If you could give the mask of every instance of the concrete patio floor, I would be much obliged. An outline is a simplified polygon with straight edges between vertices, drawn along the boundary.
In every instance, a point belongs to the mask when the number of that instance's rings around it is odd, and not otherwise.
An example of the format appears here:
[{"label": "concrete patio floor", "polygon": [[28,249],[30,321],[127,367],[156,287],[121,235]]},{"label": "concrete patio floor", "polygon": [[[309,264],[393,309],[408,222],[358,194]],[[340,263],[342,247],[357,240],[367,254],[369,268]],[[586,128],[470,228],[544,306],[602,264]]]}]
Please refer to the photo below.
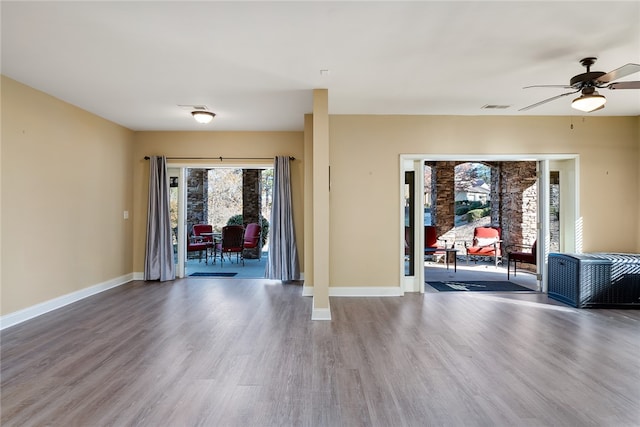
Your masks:
[{"label": "concrete patio floor", "polygon": [[[241,260],[238,264],[235,253],[231,255],[231,261],[225,256],[224,262],[220,263],[220,258],[216,258],[215,265],[210,257],[206,264],[203,257],[201,261],[196,258],[187,260],[186,272],[185,276],[188,277],[195,272],[202,273],[225,273],[232,272],[237,274],[231,278],[264,278],[268,253],[264,250],[260,259],[244,259],[244,267]],[[202,276],[211,279],[212,277]],[[230,277],[224,277],[226,280]]]},{"label": "concrete patio floor", "polygon": [[[425,282],[432,281],[452,281],[450,280],[465,281],[477,280],[480,281],[509,281],[528,288],[534,291],[538,291],[536,277],[534,273],[518,268],[515,277],[512,268],[509,280],[507,277],[506,258],[503,262],[504,266],[500,264],[496,267],[493,261],[479,261],[475,263],[472,261],[467,264],[466,258],[459,256],[457,260],[457,271],[454,271],[453,262],[450,262],[448,270],[445,263],[441,261],[437,262],[429,260],[425,261]],[[425,292],[437,292],[436,290],[428,286],[425,286]]]},{"label": "concrete patio floor", "polygon": [[[459,256],[457,262],[457,271],[455,271],[452,262],[447,270],[445,262],[435,262],[428,257],[424,262],[425,272],[425,282],[431,281],[470,280],[495,281],[507,281],[507,268],[501,264],[496,267],[492,261],[479,261],[475,264],[472,260],[467,266],[466,258]],[[245,259],[244,265],[237,263],[235,255],[231,256],[231,263],[225,257],[225,262],[221,265],[219,258],[213,263],[211,259],[206,263],[197,259],[189,259],[187,262],[186,277],[195,272],[233,272],[238,274],[230,278],[244,279],[249,278],[264,278],[268,254],[267,251],[263,251],[260,259]],[[537,284],[535,274],[519,268],[515,277],[512,270],[509,281],[526,287],[537,292]],[[425,292],[438,292],[434,289],[425,285]],[[203,276],[210,279],[211,277]]]}]

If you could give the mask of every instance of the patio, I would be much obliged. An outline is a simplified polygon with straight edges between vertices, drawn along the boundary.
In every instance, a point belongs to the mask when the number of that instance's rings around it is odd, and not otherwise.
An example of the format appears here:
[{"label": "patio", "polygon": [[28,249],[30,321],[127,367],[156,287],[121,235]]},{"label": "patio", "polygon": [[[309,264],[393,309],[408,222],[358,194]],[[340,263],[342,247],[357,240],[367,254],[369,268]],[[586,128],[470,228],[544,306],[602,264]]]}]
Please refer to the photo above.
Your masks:
[{"label": "patio", "polygon": [[[225,256],[225,261],[221,265],[219,257],[214,264],[211,258],[205,263],[204,258],[200,262],[198,258],[188,259],[186,266],[186,275],[187,277],[194,273],[238,273],[232,277],[219,277],[224,279],[235,278],[264,278],[265,271],[268,254],[265,249],[259,259],[244,259],[244,267],[241,260],[238,264],[235,254],[231,256],[231,263]],[[211,279],[217,277],[205,276],[201,277]]]},{"label": "patio", "polygon": [[[453,262],[451,262],[448,269],[442,259],[438,262],[429,260],[424,261],[425,271],[425,282],[430,281],[471,281],[475,280],[490,281],[507,281],[507,276],[506,259],[503,260],[504,266],[500,264],[496,267],[492,260],[480,260],[475,264],[472,260],[468,265],[464,256],[458,256],[457,263],[457,271],[454,272]],[[525,270],[519,265],[515,277],[512,270],[509,280],[511,282],[528,288],[533,291],[537,291],[537,283],[535,274]],[[438,292],[429,286],[425,286],[425,292]]]},{"label": "patio", "polygon": [[[496,268],[492,261],[478,261],[475,265],[472,261],[468,266],[464,257],[459,257],[457,263],[457,269],[455,273],[452,265],[447,269],[445,263],[428,260],[424,261],[425,275],[425,281],[445,281],[456,280],[463,281],[470,280],[507,281],[507,271],[505,266],[500,265]],[[264,278],[268,252],[264,250],[260,259],[245,259],[245,265],[238,264],[232,255],[232,263],[226,259],[222,266],[218,258],[214,265],[211,259],[206,263],[195,258],[187,260],[186,275],[188,276],[196,272],[201,273],[238,273],[232,277],[219,277],[225,279]],[[535,274],[519,268],[516,275],[511,274],[510,281],[528,288],[537,292],[537,284]],[[438,292],[434,289],[425,285],[425,292]],[[201,276],[210,280],[217,277]]]}]

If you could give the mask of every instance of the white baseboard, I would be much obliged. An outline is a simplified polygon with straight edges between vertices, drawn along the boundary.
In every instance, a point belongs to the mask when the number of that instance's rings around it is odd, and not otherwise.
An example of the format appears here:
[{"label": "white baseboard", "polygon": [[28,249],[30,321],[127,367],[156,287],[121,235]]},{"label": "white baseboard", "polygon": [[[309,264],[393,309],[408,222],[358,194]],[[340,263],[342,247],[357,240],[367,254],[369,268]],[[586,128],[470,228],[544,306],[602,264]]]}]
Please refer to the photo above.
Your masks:
[{"label": "white baseboard", "polygon": [[387,297],[402,296],[403,294],[401,287],[329,287],[329,296],[342,297]]},{"label": "white baseboard", "polygon": [[[53,299],[0,317],[0,330],[13,326],[46,313],[115,287],[125,284],[133,280],[144,280],[144,274],[141,272],[136,272],[118,277]],[[376,297],[399,296],[403,295],[402,291],[400,287],[329,287],[329,296],[340,297]],[[312,320],[331,320],[331,315],[330,308],[313,308],[312,313]],[[313,286],[303,286],[302,293],[303,296],[313,296]]]},{"label": "white baseboard", "polygon": [[[389,297],[402,296],[404,293],[400,287],[329,287],[329,297]],[[303,296],[313,296],[314,292],[313,286],[303,286],[302,293]]]},{"label": "white baseboard", "polygon": [[133,272],[125,275],[61,296],[9,314],[0,317],[0,330],[13,326],[46,313],[60,308],[88,297],[135,280]]},{"label": "white baseboard", "polygon": [[331,315],[330,306],[326,308],[315,308],[315,300],[313,304],[312,315],[312,320],[331,320]]}]

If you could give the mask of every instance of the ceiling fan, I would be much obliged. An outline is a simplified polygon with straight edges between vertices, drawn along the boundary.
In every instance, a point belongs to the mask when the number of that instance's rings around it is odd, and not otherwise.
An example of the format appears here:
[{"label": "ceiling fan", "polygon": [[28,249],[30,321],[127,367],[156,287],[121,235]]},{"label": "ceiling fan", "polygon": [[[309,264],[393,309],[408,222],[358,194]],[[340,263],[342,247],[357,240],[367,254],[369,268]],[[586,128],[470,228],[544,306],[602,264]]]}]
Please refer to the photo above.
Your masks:
[{"label": "ceiling fan", "polygon": [[631,81],[612,83],[615,80],[640,71],[640,64],[629,63],[621,67],[607,73],[599,71],[591,71],[590,68],[595,63],[597,58],[593,57],[586,57],[579,62],[586,68],[586,72],[575,76],[571,78],[569,85],[538,85],[528,86],[523,89],[539,87],[555,87],[567,89],[573,89],[573,91],[561,94],[544,100],[520,109],[519,111],[525,111],[562,97],[581,92],[581,95],[573,101],[571,106],[576,109],[586,112],[592,112],[603,108],[606,102],[606,98],[598,93],[596,89],[640,89],[640,81]]}]

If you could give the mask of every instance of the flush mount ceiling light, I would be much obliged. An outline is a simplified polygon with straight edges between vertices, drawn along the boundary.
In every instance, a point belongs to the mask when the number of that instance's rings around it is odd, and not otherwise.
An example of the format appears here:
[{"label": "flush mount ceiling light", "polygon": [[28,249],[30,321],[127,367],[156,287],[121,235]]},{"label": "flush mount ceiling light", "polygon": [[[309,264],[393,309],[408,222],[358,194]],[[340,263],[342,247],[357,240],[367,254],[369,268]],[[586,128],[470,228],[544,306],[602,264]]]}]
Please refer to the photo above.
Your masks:
[{"label": "flush mount ceiling light", "polygon": [[209,123],[215,117],[215,113],[214,113],[207,111],[192,111],[191,113],[194,118],[198,123],[205,124]]},{"label": "flush mount ceiling light", "polygon": [[589,88],[585,88],[582,92],[582,95],[574,100],[571,105],[575,109],[585,112],[592,112],[602,108],[604,108],[604,104],[606,103],[606,98],[598,93],[593,87]]}]

